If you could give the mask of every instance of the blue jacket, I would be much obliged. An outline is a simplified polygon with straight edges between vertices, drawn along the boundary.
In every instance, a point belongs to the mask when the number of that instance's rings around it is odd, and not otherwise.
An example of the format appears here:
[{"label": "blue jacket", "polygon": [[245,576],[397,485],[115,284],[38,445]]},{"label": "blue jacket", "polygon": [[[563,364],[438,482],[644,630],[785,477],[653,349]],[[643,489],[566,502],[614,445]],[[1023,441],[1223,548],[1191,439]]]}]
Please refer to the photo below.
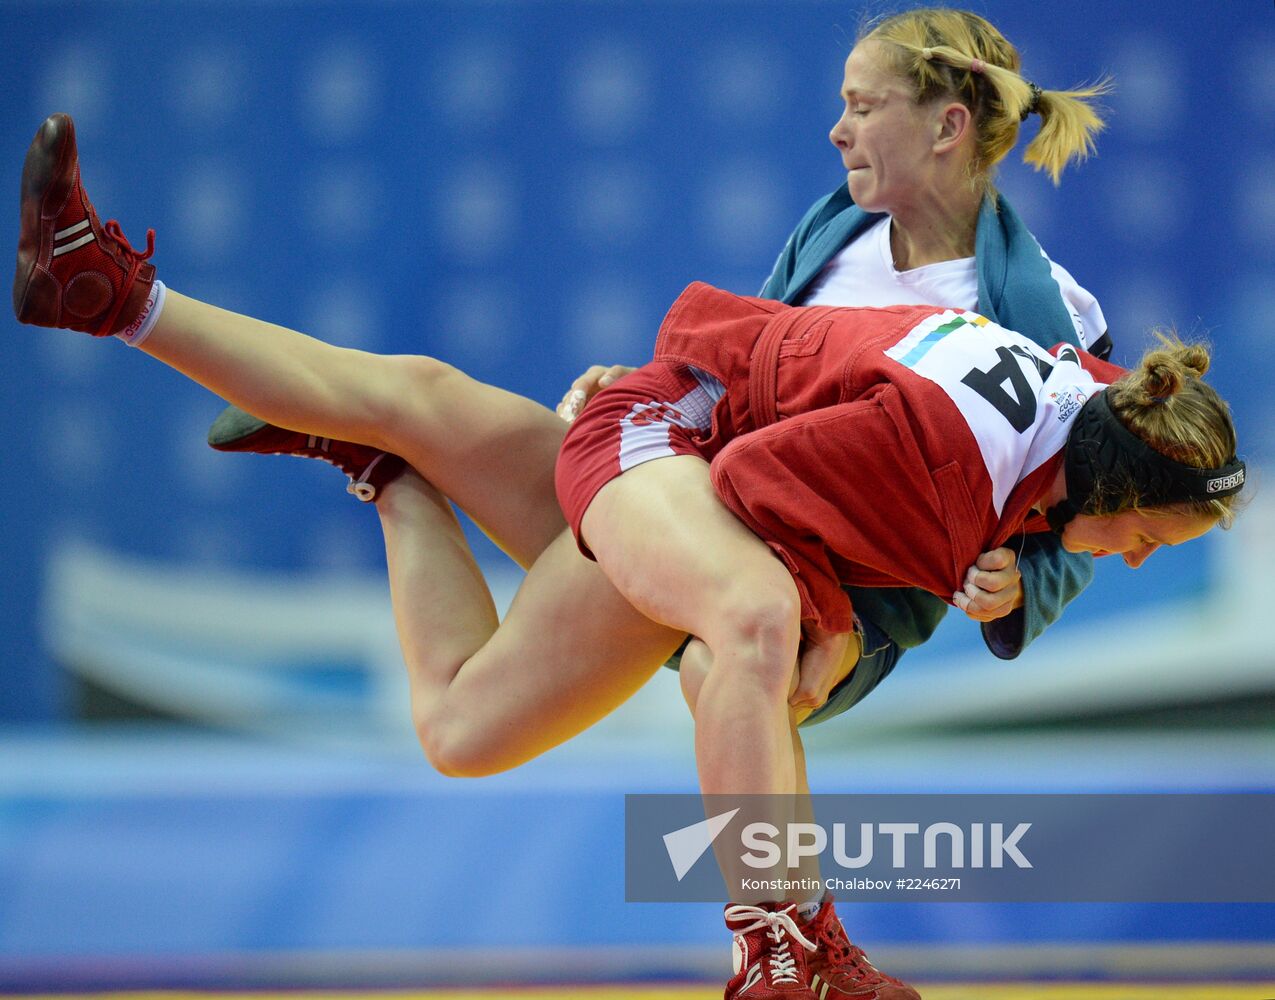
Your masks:
[{"label": "blue jacket", "polygon": [[[1015,330],[1047,348],[1064,341],[1080,347],[1069,312],[1039,244],[1002,196],[984,199],[976,229],[975,250],[978,284],[978,312],[1008,329]],[[1000,658],[1013,658],[1060,616],[1065,606],[1088,585],[1093,575],[1092,556],[1067,553],[1052,533],[1027,536],[1020,555],[1024,600],[1023,608],[982,628],[988,648]],[[792,304],[800,300],[809,284],[838,252],[884,216],[857,208],[844,185],[812,206],[789,239],[760,295]],[[919,645],[928,639],[949,607],[933,595],[914,589],[881,589],[847,588],[859,616],[873,624],[901,650]],[[1102,357],[1111,349],[1106,333],[1088,350]]]}]

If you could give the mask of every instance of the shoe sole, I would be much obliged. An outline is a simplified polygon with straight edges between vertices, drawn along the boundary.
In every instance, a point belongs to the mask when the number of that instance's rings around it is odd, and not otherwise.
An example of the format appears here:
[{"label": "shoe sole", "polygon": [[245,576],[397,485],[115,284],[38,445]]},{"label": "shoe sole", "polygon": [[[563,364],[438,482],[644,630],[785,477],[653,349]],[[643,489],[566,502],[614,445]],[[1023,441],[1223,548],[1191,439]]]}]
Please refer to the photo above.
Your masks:
[{"label": "shoe sole", "polygon": [[25,158],[21,186],[21,223],[13,297],[14,313],[20,323],[34,322],[34,315],[44,302],[41,296],[29,294],[38,263],[44,211],[47,205],[65,206],[74,178],[74,171],[65,170],[68,155],[74,157],[76,147],[73,122],[68,115],[59,113],[48,118],[36,133]]},{"label": "shoe sole", "polygon": [[226,451],[244,450],[251,445],[249,438],[272,425],[234,406],[230,406],[219,415],[211,426],[208,433],[208,445],[215,449]]}]

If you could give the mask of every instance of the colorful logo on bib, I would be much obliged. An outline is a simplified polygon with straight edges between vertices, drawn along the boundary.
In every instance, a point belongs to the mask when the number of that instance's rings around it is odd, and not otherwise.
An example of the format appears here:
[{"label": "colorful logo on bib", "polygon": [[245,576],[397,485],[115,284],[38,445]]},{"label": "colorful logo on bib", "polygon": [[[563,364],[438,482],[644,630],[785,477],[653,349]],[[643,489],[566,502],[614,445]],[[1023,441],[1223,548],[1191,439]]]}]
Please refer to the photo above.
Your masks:
[{"label": "colorful logo on bib", "polygon": [[1050,392],[1049,397],[1058,410],[1057,418],[1059,422],[1065,422],[1071,419],[1082,406],[1088,398],[1085,393],[1071,389],[1065,389],[1058,392]]}]

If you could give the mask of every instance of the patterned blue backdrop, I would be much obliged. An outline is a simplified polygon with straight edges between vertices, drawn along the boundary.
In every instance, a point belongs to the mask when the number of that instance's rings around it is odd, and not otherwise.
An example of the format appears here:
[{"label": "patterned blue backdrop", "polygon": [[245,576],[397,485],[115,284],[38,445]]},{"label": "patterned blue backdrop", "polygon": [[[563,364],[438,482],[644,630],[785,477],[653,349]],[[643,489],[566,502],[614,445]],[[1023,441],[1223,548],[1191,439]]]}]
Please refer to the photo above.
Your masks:
[{"label": "patterned blue backdrop", "polygon": [[[23,149],[41,118],[59,108],[77,117],[87,186],[106,217],[118,217],[136,243],[155,226],[159,271],[172,287],[351,346],[439,354],[480,376],[551,403],[586,363],[642,360],[665,306],[692,277],[751,293],[804,208],[843,177],[825,134],[837,115],[841,62],[862,13],[853,3],[811,3],[3,4],[0,15],[9,51],[0,68],[0,137],[15,192]],[[1074,2],[981,4],[1022,50],[1028,75],[1051,87],[1114,73],[1111,125],[1093,162],[1066,175],[1060,190],[1013,162],[1002,180],[1047,249],[1103,302],[1122,358],[1137,355],[1145,327],[1160,322],[1210,334],[1219,347],[1217,383],[1233,397],[1251,456],[1270,454],[1275,416],[1267,388],[1272,246],[1275,236],[1275,112],[1270,99],[1275,26],[1268,4],[1219,4],[1201,24],[1198,4]],[[130,553],[193,564],[371,569],[378,559],[374,520],[344,501],[328,471],[224,459],[204,450],[201,433],[218,406],[208,395],[118,346],[6,325],[3,342],[10,469],[3,495],[5,590],[0,619],[6,650],[0,718],[56,718],[61,696],[36,626],[46,553],[81,537]],[[1163,585],[1170,575],[1148,573],[1140,585]]]},{"label": "patterned blue backdrop", "polygon": [[[665,307],[691,278],[754,292],[804,208],[845,179],[826,134],[840,112],[841,65],[865,10],[849,0],[538,2],[9,2],[0,2],[0,175],[8,169],[12,240],[23,151],[42,118],[60,109],[76,116],[86,185],[105,218],[117,217],[137,245],[155,227],[159,273],[173,288],[349,346],[440,355],[479,376],[552,404],[588,363],[644,360]],[[202,705],[230,695],[225,681],[200,669],[244,667],[239,688],[259,708],[328,696],[346,682],[344,650],[363,651],[361,609],[384,607],[376,518],[342,493],[338,474],[315,463],[216,456],[202,442],[219,400],[120,344],[0,322],[7,466],[0,498],[3,594],[0,598],[0,716],[10,734],[72,733],[71,668],[148,666],[138,690],[159,691],[178,668]],[[1153,323],[1209,335],[1218,348],[1215,382],[1232,400],[1254,466],[1275,457],[1269,328],[1275,313],[1275,16],[1265,0],[1206,5],[1178,0],[980,0],[975,5],[1021,47],[1028,76],[1054,89],[1110,73],[1118,83],[1097,158],[1052,185],[1012,161],[1000,181],[1051,255],[1101,299],[1122,360],[1136,358]],[[61,953],[68,897],[118,913],[113,900],[142,893],[153,858],[181,866],[182,812],[115,884],[96,881],[108,859],[82,853],[104,827],[131,845],[132,828],[90,811],[63,840],[46,838],[37,817],[62,814],[22,799],[8,812],[0,864],[0,944],[12,953]],[[355,942],[337,888],[316,889],[306,923],[303,859],[278,876],[275,904],[222,939],[209,929],[237,911],[212,886],[196,923],[150,915],[133,926],[138,947],[328,947],[400,943],[373,921]],[[1129,632],[1122,614],[1176,616],[1177,603],[1202,604],[1229,575],[1228,550],[1204,546],[1159,556],[1137,577],[1108,565],[1072,621],[1102,629],[1105,644]],[[1269,936],[1270,915],[1100,913],[1072,925],[1075,935]],[[979,917],[907,909],[875,918],[903,939],[1057,933],[1050,912]],[[9,757],[12,794],[77,796],[101,776],[56,743],[35,742]],[[212,880],[258,889],[286,851],[253,833],[257,817],[240,832],[262,854],[249,864],[232,842],[212,848],[227,870]],[[941,681],[945,655],[979,655],[974,629],[945,633],[906,669]],[[254,690],[264,664],[304,660],[314,682],[286,693]],[[219,747],[179,769],[173,786],[235,771],[235,751]],[[1222,659],[1183,669],[1202,699],[1255,689],[1214,674]],[[320,820],[289,814],[318,859],[348,810]],[[247,783],[285,787],[296,782],[289,762]],[[1257,615],[1241,620],[1245,649],[1263,647]],[[106,917],[100,948],[131,947]],[[407,819],[382,842],[384,856],[402,846]],[[375,872],[388,892],[397,879],[388,860]],[[1064,647],[1068,665],[1107,669]],[[1089,747],[1093,775],[1115,758]],[[367,898],[369,921],[396,911]],[[152,829],[149,811],[128,806],[134,822]],[[1269,766],[1244,780],[1269,788]],[[63,871],[65,858],[88,858],[83,870]],[[128,793],[149,795],[150,771]]]}]

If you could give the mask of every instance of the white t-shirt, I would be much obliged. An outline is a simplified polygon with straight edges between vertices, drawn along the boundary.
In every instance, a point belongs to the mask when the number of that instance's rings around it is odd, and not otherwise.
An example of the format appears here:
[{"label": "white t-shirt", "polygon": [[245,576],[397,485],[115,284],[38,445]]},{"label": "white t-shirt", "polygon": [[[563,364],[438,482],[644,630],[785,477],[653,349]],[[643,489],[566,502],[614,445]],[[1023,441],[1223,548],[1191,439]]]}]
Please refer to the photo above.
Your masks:
[{"label": "white t-shirt", "polygon": [[[904,271],[895,269],[890,241],[890,220],[887,216],[841,250],[812,282],[800,305],[853,306],[932,305],[977,311],[978,291],[975,257],[969,257],[927,265]],[[1051,272],[1070,313],[1082,348],[1089,348],[1107,331],[1106,321],[1094,296],[1079,285],[1065,269],[1050,260]]]}]

